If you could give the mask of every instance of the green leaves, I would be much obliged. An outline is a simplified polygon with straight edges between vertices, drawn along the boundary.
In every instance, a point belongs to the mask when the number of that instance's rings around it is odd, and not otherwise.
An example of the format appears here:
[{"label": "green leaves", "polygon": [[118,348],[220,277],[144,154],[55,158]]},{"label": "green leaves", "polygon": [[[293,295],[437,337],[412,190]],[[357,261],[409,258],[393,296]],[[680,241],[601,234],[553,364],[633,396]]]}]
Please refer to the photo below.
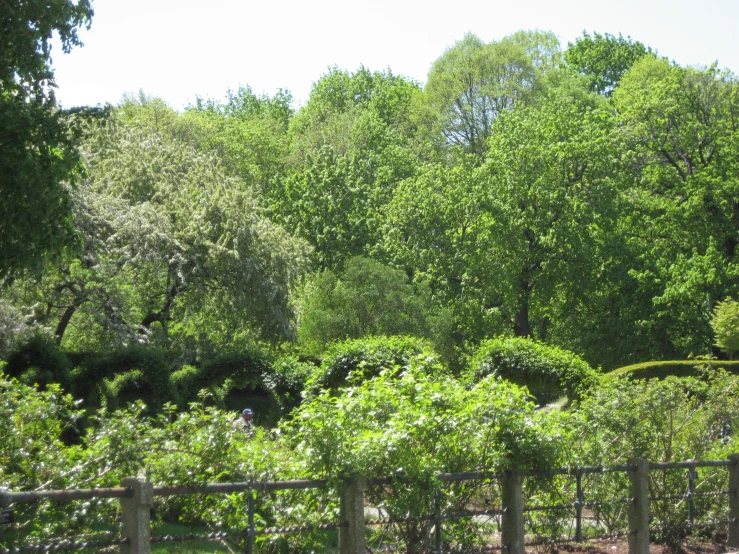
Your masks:
[{"label": "green leaves", "polygon": [[524,338],[500,337],[482,342],[470,361],[467,378],[470,382],[477,382],[487,376],[494,376],[528,388],[541,404],[553,400],[565,393],[571,401],[579,399],[597,384],[597,375],[589,365],[573,353]]},{"label": "green leaves", "polygon": [[716,345],[729,354],[731,360],[733,358],[733,354],[739,350],[739,304],[729,297],[715,306],[710,323],[715,335]]},{"label": "green leaves", "polygon": [[432,312],[430,296],[427,289],[410,284],[404,272],[389,267],[367,258],[358,257],[347,260],[345,272],[338,276],[327,270],[317,275],[306,286],[302,294],[301,309],[302,314],[298,330],[299,344],[315,355],[320,355],[331,342],[351,338],[359,338],[371,335],[401,335],[430,336],[430,326],[426,320]]},{"label": "green leaves", "polygon": [[540,92],[541,71],[549,67],[558,48],[557,38],[541,33],[517,33],[498,42],[484,43],[475,35],[467,34],[435,61],[429,74],[426,89],[430,104],[437,110],[442,134],[450,144],[463,147],[466,152],[482,157],[486,151],[493,121],[502,114],[516,106],[529,104]]},{"label": "green leaves", "polygon": [[594,32],[592,38],[587,32],[583,32],[583,36],[576,39],[575,43],[569,43],[564,55],[565,59],[570,66],[590,80],[590,90],[609,97],[618,85],[623,75],[642,57],[653,52],[638,41],[634,42],[630,37],[624,38],[620,33],[617,37],[608,33],[604,35]]},{"label": "green leaves", "polygon": [[80,160],[68,117],[57,108],[53,94],[54,76],[51,66],[51,38],[56,33],[60,39],[64,53],[81,44],[77,35],[77,28],[84,25],[88,27],[93,13],[89,0],[37,2],[9,0],[0,5],[0,174],[0,195],[3,199],[0,209],[0,280],[10,279],[29,270],[38,276],[48,259],[57,259],[64,250],[77,245],[68,193],[63,184],[77,181]]}]

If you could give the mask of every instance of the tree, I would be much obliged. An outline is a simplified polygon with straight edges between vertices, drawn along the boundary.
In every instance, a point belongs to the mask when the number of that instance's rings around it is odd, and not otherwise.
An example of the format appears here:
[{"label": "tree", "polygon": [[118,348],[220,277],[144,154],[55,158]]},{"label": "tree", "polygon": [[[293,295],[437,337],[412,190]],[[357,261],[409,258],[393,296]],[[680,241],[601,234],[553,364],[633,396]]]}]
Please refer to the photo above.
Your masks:
[{"label": "tree", "polygon": [[51,65],[51,40],[54,33],[58,35],[65,53],[80,44],[76,29],[84,25],[89,28],[93,12],[89,0],[51,0],[47,2],[28,2],[20,0],[6,0],[0,6],[0,195],[4,199],[0,206],[0,279],[11,278],[25,270],[40,271],[47,259],[57,256],[66,247],[72,246],[75,236],[68,194],[62,183],[75,181],[80,162],[66,115],[57,108],[54,93],[54,75]]},{"label": "tree", "polygon": [[367,256],[380,240],[384,206],[389,202],[398,183],[413,174],[418,162],[417,145],[413,134],[415,127],[409,116],[415,99],[421,92],[417,85],[389,72],[373,72],[361,67],[355,74],[334,69],[315,84],[308,102],[292,120],[290,130],[292,140],[291,171],[273,187],[269,202],[275,213],[275,220],[292,232],[308,241],[315,249],[315,260],[319,268],[341,271],[346,260],[355,256]]},{"label": "tree", "polygon": [[569,43],[564,55],[566,62],[575,70],[589,79],[590,90],[609,97],[618,85],[622,77],[632,66],[635,62],[644,56],[652,53],[651,48],[645,46],[640,42],[634,41],[629,37],[623,38],[621,34],[617,37],[607,33],[603,35],[596,32],[591,36],[583,31],[583,36],[576,39],[575,43]]},{"label": "tree", "polygon": [[369,335],[402,335],[428,336],[430,330],[426,320],[431,311],[431,298],[428,290],[409,284],[407,275],[402,271],[391,268],[369,258],[355,257],[346,262],[345,271],[339,276],[328,270],[318,274],[306,288],[302,304],[302,315],[298,329],[298,340],[312,352],[318,354],[331,342],[351,338],[359,338]]},{"label": "tree", "polygon": [[268,198],[272,192],[270,187],[285,174],[289,152],[288,126],[293,116],[292,97],[288,91],[279,90],[272,96],[254,94],[249,86],[240,86],[236,92],[228,91],[226,102],[198,99],[195,106],[189,107],[184,117],[177,120],[178,133],[200,150],[211,150],[218,156],[227,172],[256,187]]},{"label": "tree", "polygon": [[728,298],[723,301],[718,303],[715,307],[712,315],[711,326],[715,334],[716,341],[716,345],[729,354],[730,359],[733,359],[733,354],[739,350],[739,303],[730,298]]},{"label": "tree", "polygon": [[55,330],[57,340],[88,347],[152,342],[164,345],[196,346],[200,348],[246,339],[278,340],[293,337],[291,295],[306,269],[308,247],[266,218],[257,192],[224,172],[217,159],[171,137],[166,126],[158,130],[146,125],[147,111],[142,109],[143,121],[126,123],[117,117],[91,128],[83,148],[89,176],[72,193],[75,221],[84,245],[79,255],[69,256],[47,272],[39,283],[29,283],[28,303],[41,302],[39,317]]},{"label": "tree", "polygon": [[500,277],[496,258],[490,255],[490,247],[500,230],[492,213],[486,184],[476,171],[477,157],[471,154],[460,159],[454,167],[439,163],[423,165],[416,176],[400,183],[386,209],[382,241],[377,253],[405,271],[418,283],[428,283],[437,304],[451,311],[452,317],[449,322],[457,346],[469,340],[476,342],[488,336],[507,331],[507,322],[501,313],[502,297],[496,283]]},{"label": "tree", "polygon": [[493,120],[519,103],[525,104],[538,92],[540,75],[534,60],[540,65],[553,45],[524,33],[486,44],[476,36],[468,33],[462,40],[456,43],[434,62],[425,89],[431,104],[439,115],[442,134],[450,144],[463,147],[466,151],[479,156],[484,156]]},{"label": "tree", "polygon": [[683,68],[652,56],[645,56],[635,63],[613,94],[614,104],[618,111],[619,133],[624,143],[625,158],[633,176],[627,196],[628,208],[623,222],[623,234],[629,237],[631,275],[637,282],[634,303],[645,307],[642,315],[638,317],[645,341],[660,345],[658,357],[666,359],[711,351],[712,343],[710,323],[712,307],[721,299],[737,293],[736,277],[739,273],[736,230],[739,226],[739,130],[736,115],[739,109],[739,83],[733,74],[715,68]]}]

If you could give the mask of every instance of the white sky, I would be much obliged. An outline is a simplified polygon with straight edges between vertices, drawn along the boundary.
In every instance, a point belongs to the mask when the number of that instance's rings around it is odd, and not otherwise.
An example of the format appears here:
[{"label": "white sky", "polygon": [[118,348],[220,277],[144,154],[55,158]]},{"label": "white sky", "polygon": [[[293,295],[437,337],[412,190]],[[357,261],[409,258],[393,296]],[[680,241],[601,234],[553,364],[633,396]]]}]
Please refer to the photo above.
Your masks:
[{"label": "white sky", "polygon": [[57,97],[64,107],[119,102],[123,94],[140,90],[163,99],[179,111],[198,96],[223,99],[227,90],[249,84],[255,92],[273,94],[279,87],[292,91],[296,108],[307,100],[312,84],[332,66],[354,71],[362,64],[372,70],[389,69],[424,84],[431,63],[468,31],[489,42],[522,29],[550,30],[557,34],[564,48],[584,31],[629,35],[682,65],[708,65],[718,60],[720,67],[739,73],[739,0],[428,0],[261,0],[92,0],[95,13],[91,30],[80,33],[85,46],[65,56],[57,46],[52,53],[58,86]]}]

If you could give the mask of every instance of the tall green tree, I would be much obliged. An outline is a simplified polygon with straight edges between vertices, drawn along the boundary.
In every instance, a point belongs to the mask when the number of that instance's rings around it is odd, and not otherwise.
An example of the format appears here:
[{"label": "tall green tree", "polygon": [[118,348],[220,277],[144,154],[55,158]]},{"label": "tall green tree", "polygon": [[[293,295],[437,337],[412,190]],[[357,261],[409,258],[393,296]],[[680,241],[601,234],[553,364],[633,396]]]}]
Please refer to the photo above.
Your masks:
[{"label": "tall green tree", "polygon": [[75,236],[68,194],[62,183],[74,181],[79,167],[79,159],[65,114],[58,109],[54,94],[54,75],[51,65],[51,38],[56,33],[65,53],[80,44],[76,29],[82,26],[89,27],[93,13],[89,0],[50,0],[46,2],[29,2],[22,0],[8,0],[0,3],[0,195],[4,199],[0,205],[0,279],[11,277],[29,269],[38,273],[47,261],[75,242]]},{"label": "tall green tree", "polygon": [[498,121],[490,140],[490,148],[482,174],[487,183],[492,213],[499,228],[489,254],[495,256],[499,289],[505,298],[504,305],[515,335],[546,338],[547,328],[559,319],[558,309],[567,298],[587,295],[600,267],[599,251],[617,217],[618,180],[616,170],[616,154],[611,137],[613,118],[610,111],[577,105],[554,96],[537,105],[513,111]]},{"label": "tall green tree", "polygon": [[383,207],[389,202],[398,183],[414,173],[423,148],[416,139],[417,124],[411,115],[418,96],[422,93],[416,84],[387,72],[373,72],[361,67],[354,74],[334,69],[315,84],[309,101],[291,121],[290,130],[292,144],[291,169],[273,188],[269,202],[274,211],[276,220],[315,247],[315,260],[319,267],[341,271],[344,261],[355,256],[368,256],[379,241]]},{"label": "tall green tree", "polygon": [[495,257],[490,255],[490,247],[499,231],[490,203],[486,184],[475,170],[478,163],[476,156],[470,154],[454,166],[438,163],[425,165],[415,176],[400,183],[385,211],[381,255],[406,271],[417,283],[428,283],[438,304],[451,310],[453,317],[453,335],[458,346],[469,340],[480,340],[486,336],[505,332],[509,328],[501,312],[502,300],[499,289],[492,284],[498,279]]},{"label": "tall green tree", "polygon": [[486,44],[475,35],[469,34],[449,48],[434,63],[429,73],[425,89],[430,103],[438,114],[441,133],[449,144],[462,147],[466,151],[480,156],[484,155],[493,122],[498,116],[519,104],[525,104],[533,99],[539,91],[541,70],[551,61],[551,57],[558,48],[554,38],[549,35],[530,33],[519,33],[513,36]]},{"label": "tall green tree", "polygon": [[628,148],[625,160],[632,169],[634,177],[628,196],[630,207],[624,220],[624,235],[629,236],[631,273],[638,282],[636,304],[650,307],[640,319],[647,337],[660,346],[659,358],[710,352],[712,337],[709,323],[713,306],[721,299],[737,293],[737,253],[739,217],[739,128],[736,115],[739,111],[739,83],[734,75],[715,68],[683,68],[652,56],[645,56],[623,77],[613,96],[620,120],[619,130]]},{"label": "tall green tree", "polygon": [[638,41],[633,41],[630,37],[624,38],[620,33],[617,37],[608,33],[604,35],[594,32],[592,38],[587,32],[583,32],[583,36],[576,39],[575,43],[570,43],[564,53],[564,57],[569,66],[588,78],[590,90],[606,96],[611,96],[623,76],[637,60],[653,51]]},{"label": "tall green tree", "polygon": [[498,117],[493,126],[485,162],[480,168],[472,154],[467,164],[449,168],[437,166],[400,185],[389,207],[384,252],[413,275],[429,279],[436,296],[454,311],[460,345],[505,332],[544,339],[562,321],[570,303],[585,297],[594,289],[602,262],[602,251],[618,215],[618,185],[615,150],[612,139],[613,115],[609,110],[593,109],[553,95],[533,106],[516,108]]},{"label": "tall green tree", "polygon": [[[292,96],[288,91],[278,90],[273,96],[255,94],[249,86],[240,86],[237,91],[228,91],[225,101],[198,99],[195,105],[190,107],[178,123],[186,134],[188,139],[194,141],[199,149],[210,149],[218,156],[226,171],[252,186],[259,188],[262,194],[267,196],[271,194],[271,184],[283,176],[288,162],[289,144],[288,127],[294,112],[292,106]],[[198,130],[193,133],[186,133],[190,126]]]}]

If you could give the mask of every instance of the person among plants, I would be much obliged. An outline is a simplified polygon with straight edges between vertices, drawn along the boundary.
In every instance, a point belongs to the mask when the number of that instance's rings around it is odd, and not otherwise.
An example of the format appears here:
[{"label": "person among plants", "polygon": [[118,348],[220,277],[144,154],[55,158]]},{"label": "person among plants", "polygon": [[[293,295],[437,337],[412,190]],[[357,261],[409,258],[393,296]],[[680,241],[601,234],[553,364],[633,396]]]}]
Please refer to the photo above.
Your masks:
[{"label": "person among plants", "polygon": [[242,432],[250,438],[254,438],[255,431],[254,426],[252,422],[253,418],[253,411],[249,408],[245,408],[242,412],[240,417],[233,421],[232,426],[236,429]]}]

